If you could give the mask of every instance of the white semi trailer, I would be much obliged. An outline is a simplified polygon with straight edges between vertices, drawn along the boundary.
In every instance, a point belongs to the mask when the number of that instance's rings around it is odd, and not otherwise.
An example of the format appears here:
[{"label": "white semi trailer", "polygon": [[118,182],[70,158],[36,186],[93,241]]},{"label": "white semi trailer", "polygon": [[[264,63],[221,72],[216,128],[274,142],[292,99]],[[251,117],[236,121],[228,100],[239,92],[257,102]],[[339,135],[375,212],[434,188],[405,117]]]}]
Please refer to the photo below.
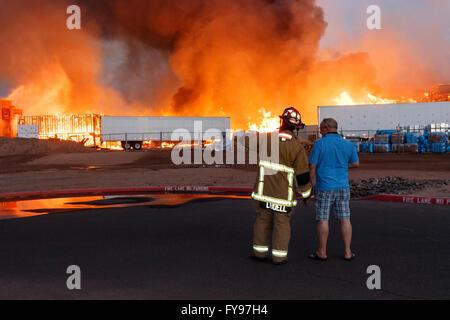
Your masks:
[{"label": "white semi trailer", "polygon": [[143,141],[175,141],[180,140],[178,135],[173,136],[174,131],[190,133],[193,141],[202,141],[204,132],[215,132],[226,138],[226,133],[230,128],[230,117],[167,117],[121,116],[101,116],[101,142],[121,142],[122,146],[125,150],[132,148],[136,150],[141,150]]},{"label": "white semi trailer", "polygon": [[333,118],[338,122],[339,130],[349,133],[361,134],[378,130],[395,130],[398,126],[405,127],[423,127],[435,123],[450,123],[450,100],[443,102],[406,103],[375,105],[331,106],[318,106],[318,123],[327,118]]}]

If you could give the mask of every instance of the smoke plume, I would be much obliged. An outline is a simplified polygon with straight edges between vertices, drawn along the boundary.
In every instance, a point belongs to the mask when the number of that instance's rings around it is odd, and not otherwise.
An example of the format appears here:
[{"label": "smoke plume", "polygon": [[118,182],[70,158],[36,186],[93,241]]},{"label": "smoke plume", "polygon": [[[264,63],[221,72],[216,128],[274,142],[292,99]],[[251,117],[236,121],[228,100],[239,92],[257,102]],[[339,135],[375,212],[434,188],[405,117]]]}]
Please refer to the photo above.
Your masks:
[{"label": "smoke plume", "polygon": [[318,58],[319,42],[327,27],[321,8],[312,0],[86,0],[74,1],[82,8],[82,30],[70,30],[66,29],[66,9],[71,3],[65,0],[0,0],[0,38],[6,49],[0,51],[0,82],[7,80],[14,89],[9,96],[27,114],[91,112],[111,114],[209,116],[231,116],[233,127],[246,128],[249,122],[256,121],[262,108],[278,115],[286,105],[300,108],[305,122],[313,124],[316,120],[316,105],[332,103],[332,99],[345,90],[358,94],[365,91],[377,91],[376,72],[367,54],[357,53],[325,61]]}]

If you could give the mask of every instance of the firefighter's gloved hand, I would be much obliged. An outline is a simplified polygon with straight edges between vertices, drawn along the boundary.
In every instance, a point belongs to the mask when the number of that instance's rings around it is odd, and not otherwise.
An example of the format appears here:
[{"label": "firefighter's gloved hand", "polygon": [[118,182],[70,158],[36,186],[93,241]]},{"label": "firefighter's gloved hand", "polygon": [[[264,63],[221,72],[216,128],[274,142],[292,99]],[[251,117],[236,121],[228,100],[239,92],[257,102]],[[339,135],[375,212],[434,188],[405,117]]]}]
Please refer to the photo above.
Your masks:
[{"label": "firefighter's gloved hand", "polygon": [[312,193],[312,185],[310,181],[310,175],[309,171],[304,173],[296,176],[298,186],[300,186],[302,196],[304,205],[307,205],[308,199],[311,197]]},{"label": "firefighter's gloved hand", "polygon": [[311,188],[311,192],[310,192],[309,196],[303,198],[303,203],[306,207],[307,206],[309,201],[313,196],[314,188]]}]

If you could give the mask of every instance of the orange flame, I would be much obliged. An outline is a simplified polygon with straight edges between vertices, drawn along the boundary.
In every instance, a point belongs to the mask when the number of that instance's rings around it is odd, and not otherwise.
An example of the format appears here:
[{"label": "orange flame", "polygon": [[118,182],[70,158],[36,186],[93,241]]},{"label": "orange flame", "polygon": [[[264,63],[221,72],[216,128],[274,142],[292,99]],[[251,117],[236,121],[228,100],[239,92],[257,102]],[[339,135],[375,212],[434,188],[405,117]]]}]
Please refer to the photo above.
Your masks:
[{"label": "orange flame", "polygon": [[103,142],[101,146],[102,149],[117,150],[123,150],[123,148],[121,144],[121,142]]},{"label": "orange flame", "polygon": [[271,112],[268,112],[263,108],[258,110],[258,111],[262,116],[259,123],[249,123],[248,128],[249,126],[249,130],[261,132],[272,132],[277,130],[280,126],[280,118],[277,116],[272,116]]},{"label": "orange flame", "polygon": [[166,149],[170,149],[175,147],[175,143],[162,142],[161,144],[161,148]]},{"label": "orange flame", "polygon": [[365,96],[359,99],[353,98],[346,90],[340,94],[341,95],[333,100],[336,105],[355,105],[378,104],[389,104],[405,102],[415,103],[416,102],[413,98],[401,99],[389,99],[378,97],[369,93]]}]

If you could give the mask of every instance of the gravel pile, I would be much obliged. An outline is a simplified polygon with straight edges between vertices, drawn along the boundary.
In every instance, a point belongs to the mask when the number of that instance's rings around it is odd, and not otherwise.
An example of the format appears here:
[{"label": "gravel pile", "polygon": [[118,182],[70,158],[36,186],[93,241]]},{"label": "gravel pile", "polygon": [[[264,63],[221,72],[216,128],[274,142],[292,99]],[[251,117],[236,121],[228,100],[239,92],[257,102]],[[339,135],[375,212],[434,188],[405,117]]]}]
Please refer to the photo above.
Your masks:
[{"label": "gravel pile", "polygon": [[450,185],[450,180],[410,180],[405,178],[388,176],[383,178],[372,178],[365,180],[350,181],[351,198],[359,198],[377,194],[404,194],[409,193],[412,191],[419,190],[429,186],[435,186]]}]

